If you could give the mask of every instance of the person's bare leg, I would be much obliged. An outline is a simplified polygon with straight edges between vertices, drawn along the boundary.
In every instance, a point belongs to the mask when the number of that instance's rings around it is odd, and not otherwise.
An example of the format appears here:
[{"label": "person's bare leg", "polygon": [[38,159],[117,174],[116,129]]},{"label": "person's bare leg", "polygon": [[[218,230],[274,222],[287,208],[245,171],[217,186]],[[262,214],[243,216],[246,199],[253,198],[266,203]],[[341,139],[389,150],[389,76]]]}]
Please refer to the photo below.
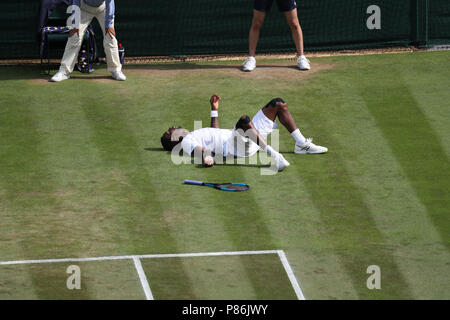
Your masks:
[{"label": "person's bare leg", "polygon": [[296,48],[297,55],[300,56],[304,55],[303,33],[299,22],[297,13],[297,9],[293,9],[293,10],[285,12],[285,16],[288,24],[291,30],[292,38],[295,44]]},{"label": "person's bare leg", "polygon": [[274,104],[266,106],[262,110],[266,117],[273,121],[275,121],[277,117],[281,124],[287,129],[298,145],[304,145],[307,141],[300,131],[293,117],[288,108],[286,103],[279,101]]},{"label": "person's bare leg", "polygon": [[275,103],[274,105],[269,105],[261,109],[267,118],[273,121],[278,117],[279,121],[284,125],[294,139],[296,143],[294,152],[297,153],[305,154],[324,153],[328,151],[328,149],[324,147],[313,144],[311,138],[307,139],[303,136],[293,118],[287,106],[287,104],[280,101]]},{"label": "person's bare leg", "polygon": [[254,57],[255,57],[257,45],[259,40],[260,30],[263,24],[266,14],[265,12],[255,10],[253,11],[253,15],[252,24],[249,33],[249,56]]},{"label": "person's bare leg", "polygon": [[283,126],[285,126],[287,130],[291,133],[297,129],[299,129],[293,117],[288,108],[286,103],[276,102],[276,104],[267,106],[262,109],[263,112],[269,120],[275,121],[277,117]]}]

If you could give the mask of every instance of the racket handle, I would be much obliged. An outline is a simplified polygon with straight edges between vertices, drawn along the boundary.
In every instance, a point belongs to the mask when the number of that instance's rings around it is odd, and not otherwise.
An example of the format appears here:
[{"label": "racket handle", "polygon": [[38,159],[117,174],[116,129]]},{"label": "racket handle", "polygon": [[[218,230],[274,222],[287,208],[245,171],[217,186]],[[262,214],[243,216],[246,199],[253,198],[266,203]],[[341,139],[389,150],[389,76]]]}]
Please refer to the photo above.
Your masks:
[{"label": "racket handle", "polygon": [[198,185],[203,185],[203,182],[202,181],[190,180],[185,180],[184,182],[185,184]]}]

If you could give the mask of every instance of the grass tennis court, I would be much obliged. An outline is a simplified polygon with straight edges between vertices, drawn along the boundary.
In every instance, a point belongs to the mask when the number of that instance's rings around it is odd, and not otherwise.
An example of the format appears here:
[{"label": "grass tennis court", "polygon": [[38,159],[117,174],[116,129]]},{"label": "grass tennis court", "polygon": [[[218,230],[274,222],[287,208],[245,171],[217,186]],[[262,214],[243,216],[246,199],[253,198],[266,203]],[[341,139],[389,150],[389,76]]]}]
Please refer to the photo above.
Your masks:
[{"label": "grass tennis court", "polygon": [[[105,68],[100,68],[90,76],[74,73],[71,80],[56,84],[41,76],[37,67],[0,66],[0,261],[110,256],[263,250],[283,250],[307,299],[448,299],[450,295],[449,161],[450,147],[450,55],[449,51],[340,57],[312,58],[312,72],[299,72],[292,61],[278,60],[259,61],[258,69],[251,73],[242,73],[236,61],[175,64],[126,65],[127,82],[111,81]],[[169,126],[180,125],[191,130],[196,119],[209,126],[209,98],[214,92],[222,97],[219,113],[221,128],[232,128],[241,114],[253,115],[273,97],[283,97],[304,134],[330,149],[325,155],[297,155],[293,153],[294,142],[285,129],[280,127],[280,151],[292,165],[276,175],[260,175],[261,165],[219,165],[205,169],[193,164],[175,166],[160,144],[160,136]],[[157,259],[141,260],[156,299],[297,299],[279,260],[276,256],[248,256]],[[145,299],[132,261],[80,262],[83,289],[77,292],[66,289],[66,264],[0,266],[0,299],[53,299],[57,298],[110,299]],[[231,193],[181,184],[186,179],[219,182],[243,182],[252,186],[248,192]],[[378,265],[381,270],[381,289],[369,290],[366,285],[369,265]]]}]

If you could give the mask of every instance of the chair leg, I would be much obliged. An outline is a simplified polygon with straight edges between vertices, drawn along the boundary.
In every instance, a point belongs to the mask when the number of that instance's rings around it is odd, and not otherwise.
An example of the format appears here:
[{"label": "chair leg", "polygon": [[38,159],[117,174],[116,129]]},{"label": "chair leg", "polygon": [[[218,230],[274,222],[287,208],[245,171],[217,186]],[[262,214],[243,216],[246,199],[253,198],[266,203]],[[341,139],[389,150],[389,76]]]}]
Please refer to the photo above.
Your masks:
[{"label": "chair leg", "polygon": [[47,41],[47,62],[48,60],[47,69],[47,75],[50,75],[50,43],[51,42]]},{"label": "chair leg", "polygon": [[45,42],[46,36],[46,35],[42,29],[41,33],[40,50],[40,70],[41,74],[47,75],[46,74],[46,72],[44,64],[44,51],[45,45],[43,44],[47,42],[46,40]]}]

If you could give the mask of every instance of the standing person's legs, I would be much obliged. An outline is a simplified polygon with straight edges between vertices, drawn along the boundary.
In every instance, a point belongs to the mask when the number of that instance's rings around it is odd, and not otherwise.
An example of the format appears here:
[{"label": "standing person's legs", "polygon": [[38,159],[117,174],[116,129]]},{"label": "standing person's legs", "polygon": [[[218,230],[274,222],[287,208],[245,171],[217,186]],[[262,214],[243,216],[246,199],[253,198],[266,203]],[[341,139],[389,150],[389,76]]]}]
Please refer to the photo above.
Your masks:
[{"label": "standing person's legs", "polygon": [[106,32],[105,24],[106,6],[101,6],[102,10],[101,10],[95,15],[98,21],[102,30],[103,36],[103,44],[106,57],[107,67],[108,67],[108,71],[112,73],[121,71],[122,67],[119,56],[118,49],[118,43],[116,38],[112,37],[108,34]]},{"label": "standing person's legs", "polygon": [[285,12],[284,13],[288,24],[291,30],[292,37],[296,47],[297,56],[303,56],[304,54],[303,34],[299,21],[297,13],[297,9],[293,9],[293,10]]},{"label": "standing person's legs", "polygon": [[309,60],[305,57],[304,53],[304,49],[303,32],[299,22],[297,8],[295,0],[277,0],[278,8],[279,6],[280,11],[284,12],[287,22],[291,30],[292,38],[294,42],[296,47],[297,59],[297,63],[300,70],[310,70],[310,65]]},{"label": "standing person's legs", "polygon": [[259,40],[260,32],[260,28],[261,30],[266,14],[266,12],[255,10],[253,11],[253,15],[252,24],[249,33],[249,56],[254,57],[255,57],[257,45]]},{"label": "standing person's legs", "polygon": [[80,13],[80,21],[79,34],[75,33],[75,34],[68,38],[63,56],[59,70],[62,74],[68,75],[72,72],[77,61],[78,54],[83,40],[86,29],[89,25],[93,19],[94,15],[86,11],[81,8]]},{"label": "standing person's legs", "polygon": [[255,69],[256,65],[256,60],[255,58],[257,45],[259,40],[260,32],[262,26],[266,15],[266,12],[270,10],[273,0],[254,0],[254,6],[252,22],[249,33],[249,56],[243,65],[243,71],[251,71]]}]

